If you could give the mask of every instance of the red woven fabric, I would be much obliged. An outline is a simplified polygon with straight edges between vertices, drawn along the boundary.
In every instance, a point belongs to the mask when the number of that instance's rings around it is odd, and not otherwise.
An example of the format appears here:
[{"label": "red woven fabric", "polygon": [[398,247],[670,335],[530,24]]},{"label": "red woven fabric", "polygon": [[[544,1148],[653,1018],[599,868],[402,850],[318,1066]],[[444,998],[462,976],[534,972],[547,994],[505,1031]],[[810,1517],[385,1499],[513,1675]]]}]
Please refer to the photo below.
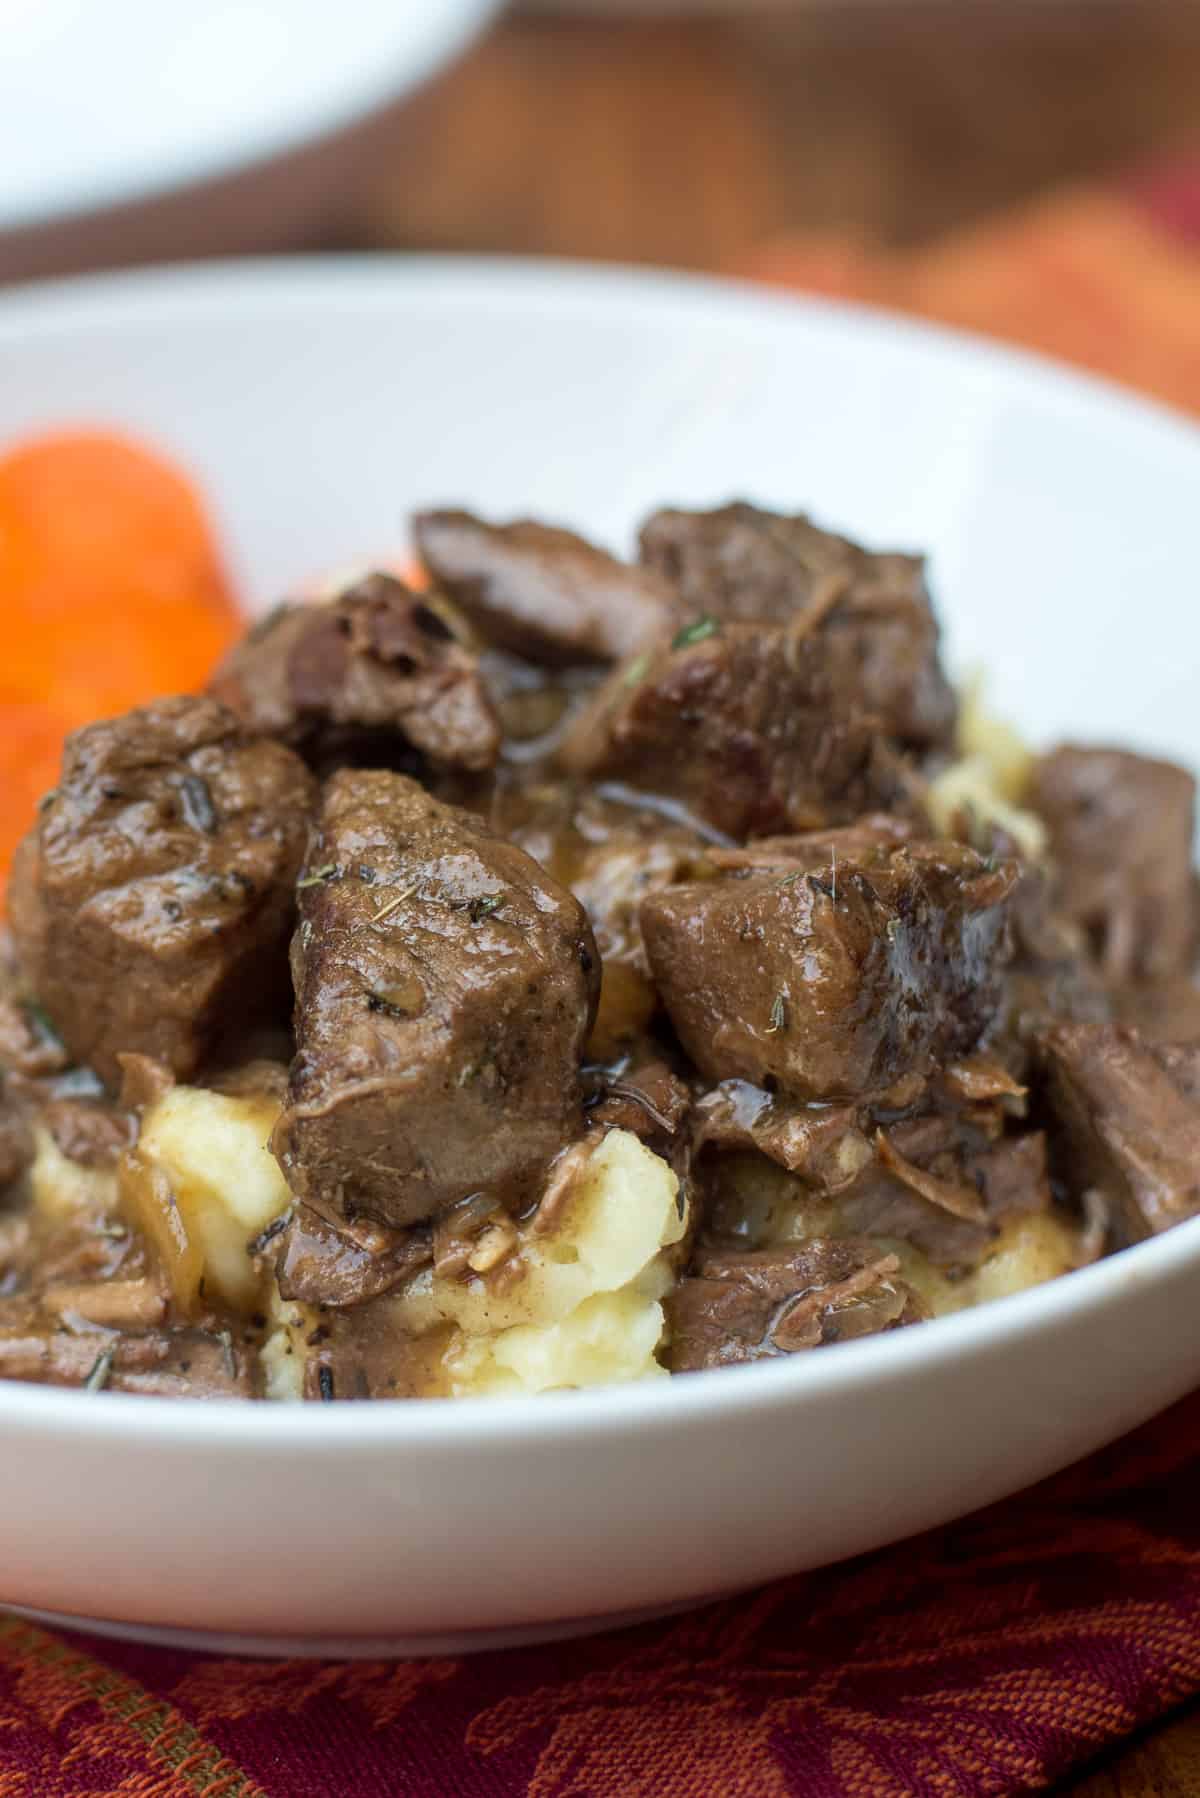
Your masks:
[{"label": "red woven fabric", "polygon": [[[1022,1496],[912,1543],[672,1620],[574,1643],[469,1658],[400,1664],[246,1663],[87,1641],[0,1618],[0,1798],[458,1798],[1001,1798],[1038,1788],[1200,1688],[1200,1394],[1111,1449]],[[758,262],[764,277],[867,298],[1035,343],[1200,411],[1200,169],[1139,174],[1122,194],[1072,194],[925,252],[891,256],[830,242],[777,245]]]}]

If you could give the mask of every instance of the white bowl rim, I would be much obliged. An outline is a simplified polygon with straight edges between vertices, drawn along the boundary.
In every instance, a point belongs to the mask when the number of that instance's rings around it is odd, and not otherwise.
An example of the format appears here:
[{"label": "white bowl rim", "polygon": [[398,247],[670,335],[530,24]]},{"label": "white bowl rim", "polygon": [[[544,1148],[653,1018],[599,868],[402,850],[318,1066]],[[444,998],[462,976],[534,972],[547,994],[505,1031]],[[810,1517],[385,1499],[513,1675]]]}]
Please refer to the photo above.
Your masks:
[{"label": "white bowl rim", "polygon": [[96,172],[46,179],[22,198],[0,191],[0,235],[52,229],[62,223],[129,206],[139,206],[273,160],[336,136],[358,120],[369,118],[391,100],[420,86],[473,38],[499,6],[501,0],[421,0],[427,25],[418,42],[409,37],[391,57],[365,53],[351,57],[352,45],[342,38],[347,57],[338,85],[313,86],[302,105],[272,109],[268,104],[242,118],[221,146],[200,146],[181,140],[157,146],[152,159],[134,150]]},{"label": "white bowl rim", "polygon": [[[753,1410],[784,1410],[808,1396],[850,1393],[862,1385],[908,1378],[941,1359],[990,1352],[1033,1333],[1050,1334],[1073,1317],[1094,1316],[1130,1288],[1200,1264],[1199,1216],[1120,1253],[1032,1288],[917,1327],[832,1346],[820,1352],[691,1375],[532,1396],[292,1404],[224,1400],[154,1399],[0,1380],[0,1430],[115,1440],[129,1436],[198,1449],[235,1446],[271,1453],[342,1453],[349,1440],[364,1450],[456,1446],[469,1453],[474,1444],[615,1436],[666,1432]],[[0,295],[0,355],[37,336],[113,324],[124,330],[144,319],[206,319],[227,310],[310,306],[393,307],[406,296],[468,306],[624,307],[629,314],[661,319],[696,316],[785,334],[799,323],[893,344],[901,353],[985,370],[1019,391],[1033,382],[1041,396],[1148,434],[1200,464],[1200,431],[1185,415],[1094,375],[1079,373],[1040,355],[866,306],[765,291],[746,282],[625,267],[499,257],[366,254],[307,256],[177,265],[31,284]]]}]

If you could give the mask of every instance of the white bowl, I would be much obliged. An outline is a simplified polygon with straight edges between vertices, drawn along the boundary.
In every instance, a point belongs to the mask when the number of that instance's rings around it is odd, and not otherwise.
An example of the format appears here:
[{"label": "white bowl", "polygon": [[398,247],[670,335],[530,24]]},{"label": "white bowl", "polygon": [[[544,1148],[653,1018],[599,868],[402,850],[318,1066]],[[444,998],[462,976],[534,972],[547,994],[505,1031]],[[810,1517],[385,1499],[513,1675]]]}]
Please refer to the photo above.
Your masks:
[{"label": "white bowl", "polygon": [[[409,507],[459,498],[501,515],[531,509],[625,543],[639,514],[661,500],[714,501],[734,493],[800,506],[875,543],[927,545],[956,664],[987,663],[995,700],[1041,738],[1059,730],[1144,744],[1200,761],[1194,685],[1200,628],[1190,592],[1200,436],[1165,412],[1041,362],[864,312],[794,302],[702,281],[540,266],[379,261],[232,267],[109,278],[0,298],[0,440],[65,419],[105,419],[147,434],[183,457],[207,486],[246,587],[263,603],[304,574],[397,545]],[[303,1651],[420,1652],[600,1626],[619,1615],[685,1603],[879,1546],[1005,1495],[1103,1444],[1187,1391],[1200,1377],[1200,1220],[1097,1266],[966,1315],[768,1365],[551,1398],[290,1408],[156,1401],[0,1384],[0,1595],[7,1602],[154,1636]]]},{"label": "white bowl", "polygon": [[497,0],[208,0],[0,0],[0,280],[163,256],[274,247],[323,222],[336,196],[388,146],[387,126],[393,104],[447,61],[498,7]]}]

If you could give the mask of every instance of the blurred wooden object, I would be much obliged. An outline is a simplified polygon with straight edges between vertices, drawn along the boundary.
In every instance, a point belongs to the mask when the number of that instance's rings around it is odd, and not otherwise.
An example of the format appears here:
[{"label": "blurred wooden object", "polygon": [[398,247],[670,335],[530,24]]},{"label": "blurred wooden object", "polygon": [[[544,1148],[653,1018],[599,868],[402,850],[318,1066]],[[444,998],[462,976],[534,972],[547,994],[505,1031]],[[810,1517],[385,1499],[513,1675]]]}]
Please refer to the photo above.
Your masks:
[{"label": "blurred wooden object", "polygon": [[654,19],[517,14],[505,19],[456,69],[407,106],[369,205],[348,234],[371,243],[558,254],[707,267],[734,265],[767,237],[789,229],[847,229],[891,243],[924,239],[1054,184],[1116,167],[1200,128],[1200,0],[856,0],[831,0],[822,8]]},{"label": "blurred wooden object", "polygon": [[[829,6],[678,17],[512,15],[456,68],[407,107],[362,215],[341,224],[338,241],[363,245],[568,255],[706,268],[736,267],[769,238],[788,231],[841,231],[895,245],[926,240],[1063,182],[1096,177],[1178,142],[1200,139],[1200,6],[1191,0],[830,0]],[[1071,1786],[1073,1798],[1196,1798],[1200,1791],[1200,1711],[1163,1727]]]}]

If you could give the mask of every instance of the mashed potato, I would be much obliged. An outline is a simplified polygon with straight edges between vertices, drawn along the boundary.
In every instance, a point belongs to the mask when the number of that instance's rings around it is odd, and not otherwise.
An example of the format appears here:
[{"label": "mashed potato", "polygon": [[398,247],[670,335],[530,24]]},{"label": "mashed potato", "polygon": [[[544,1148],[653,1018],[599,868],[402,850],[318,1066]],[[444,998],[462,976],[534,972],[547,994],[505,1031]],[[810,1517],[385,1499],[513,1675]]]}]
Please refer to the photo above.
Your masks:
[{"label": "mashed potato", "polygon": [[952,833],[957,815],[965,812],[984,823],[992,823],[1010,835],[1026,856],[1036,859],[1045,853],[1046,833],[1041,819],[1020,805],[1028,787],[1034,756],[1011,726],[991,716],[983,706],[981,682],[970,682],[962,695],[957,742],[959,758],[930,784],[925,805],[935,829],[945,834]]},{"label": "mashed potato", "polygon": [[242,1311],[253,1310],[262,1297],[262,1281],[247,1244],[292,1203],[292,1195],[267,1144],[279,1108],[276,1100],[265,1095],[232,1096],[194,1087],[174,1086],[146,1110],[136,1148],[123,1157],[120,1173],[121,1199],[160,1253],[178,1303],[189,1310],[205,1297],[217,1298]]},{"label": "mashed potato", "polygon": [[521,1232],[512,1258],[490,1279],[446,1280],[427,1269],[394,1305],[398,1327],[416,1334],[447,1323],[453,1328],[442,1358],[447,1390],[455,1395],[539,1391],[661,1375],[655,1353],[665,1325],[661,1301],[675,1278],[669,1250],[684,1238],[688,1220],[678,1204],[679,1182],[669,1166],[629,1132],[616,1130],[581,1151],[551,1228],[540,1230],[537,1215]]},{"label": "mashed potato", "polygon": [[[572,1151],[572,1160],[556,1180],[560,1191],[547,1222],[547,1205],[519,1228],[513,1252],[486,1277],[446,1278],[426,1267],[401,1293],[372,1305],[373,1317],[395,1332],[398,1345],[425,1338],[430,1346],[430,1391],[451,1396],[516,1394],[666,1376],[655,1355],[665,1327],[662,1300],[674,1280],[673,1249],[687,1234],[686,1208],[681,1213],[678,1180],[668,1165],[628,1132],[618,1130]],[[284,1302],[275,1291],[267,1307],[272,1326],[263,1354],[269,1398],[297,1398],[302,1395],[307,1339],[320,1319],[311,1307]]]}]

